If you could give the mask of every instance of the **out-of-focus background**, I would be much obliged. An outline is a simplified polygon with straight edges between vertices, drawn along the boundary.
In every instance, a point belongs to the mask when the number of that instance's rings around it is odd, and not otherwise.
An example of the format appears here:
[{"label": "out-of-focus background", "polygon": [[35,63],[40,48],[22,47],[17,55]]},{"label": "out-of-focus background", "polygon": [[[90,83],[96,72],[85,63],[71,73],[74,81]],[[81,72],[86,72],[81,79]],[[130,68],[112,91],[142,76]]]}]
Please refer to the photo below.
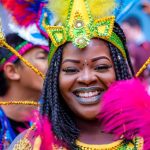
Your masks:
[{"label": "out-of-focus background", "polygon": [[[134,68],[135,72],[137,72],[143,64],[150,56],[150,0],[130,0],[130,2],[134,1],[136,2],[130,10],[123,15],[119,21],[120,24],[124,31],[127,38],[127,46],[129,50],[131,58]],[[8,25],[8,21],[10,18],[7,12],[3,9],[1,5],[0,6],[0,16],[2,19],[2,24],[4,33],[6,34],[10,32]],[[146,71],[142,74],[142,78],[150,85],[150,64]],[[150,91],[150,86],[149,88],[149,93]]]},{"label": "out-of-focus background", "polygon": [[[144,63],[150,56],[150,0],[137,0],[137,3],[133,6],[131,10],[126,13],[120,20],[120,22],[119,22],[122,28],[123,29],[127,39],[127,46],[130,54],[131,60],[136,74],[136,72],[138,72],[141,67]],[[150,63],[149,65],[142,75],[141,78],[142,78],[144,82],[148,83],[148,91],[150,95]]]},{"label": "out-of-focus background", "polygon": [[1,4],[0,5],[0,17],[2,21],[2,24],[3,32],[6,34],[10,32],[8,25],[8,20],[9,22],[10,17],[7,11],[3,8]]},{"label": "out-of-focus background", "polygon": [[150,0],[137,0],[137,3],[132,7],[133,8],[129,10],[124,17],[120,19],[120,23],[121,23],[127,18],[131,16],[136,16],[139,20],[145,36],[146,38],[146,39],[150,41],[150,31],[149,33],[150,29]]}]

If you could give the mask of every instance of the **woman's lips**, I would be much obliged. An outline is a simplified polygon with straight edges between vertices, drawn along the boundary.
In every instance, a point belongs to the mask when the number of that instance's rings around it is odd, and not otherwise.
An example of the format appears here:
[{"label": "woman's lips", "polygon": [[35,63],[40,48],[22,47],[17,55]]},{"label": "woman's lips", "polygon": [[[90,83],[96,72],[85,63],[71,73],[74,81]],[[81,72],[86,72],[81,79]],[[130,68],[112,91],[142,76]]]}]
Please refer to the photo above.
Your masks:
[{"label": "woman's lips", "polygon": [[103,89],[99,87],[82,87],[80,88],[79,88],[73,91],[73,93],[76,97],[76,99],[80,104],[89,105],[95,104],[99,102],[103,92],[104,92],[104,89]]}]

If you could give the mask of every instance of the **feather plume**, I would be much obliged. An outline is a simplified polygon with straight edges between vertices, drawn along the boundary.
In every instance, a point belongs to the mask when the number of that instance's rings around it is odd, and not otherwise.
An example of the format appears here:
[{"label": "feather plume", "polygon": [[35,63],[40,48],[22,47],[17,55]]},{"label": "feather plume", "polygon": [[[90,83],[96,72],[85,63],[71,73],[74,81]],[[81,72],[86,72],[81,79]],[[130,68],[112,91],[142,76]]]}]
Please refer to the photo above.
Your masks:
[{"label": "feather plume", "polygon": [[[36,124],[36,130],[37,140],[39,136],[41,140],[41,143],[40,150],[50,150],[48,149],[52,150],[52,146],[54,143],[54,136],[51,128],[51,124],[47,117],[45,116],[41,116],[41,115],[38,111],[34,111],[33,113],[34,115],[31,120]],[[35,143],[36,145],[36,140]]]},{"label": "feather plume", "polygon": [[117,6],[115,2],[115,0],[93,0],[95,1],[91,0],[88,0],[88,2],[92,16],[95,18],[93,19],[96,19],[107,16],[113,15],[114,10]]},{"label": "feather plume", "polygon": [[52,150],[52,146],[54,143],[54,136],[51,129],[51,125],[50,122],[49,122],[47,117],[43,117],[39,124],[37,128],[38,128],[38,131],[42,141],[41,150],[48,150],[48,149]]},{"label": "feather plume", "polygon": [[110,87],[108,91],[104,94],[102,106],[101,111],[101,113],[98,118],[102,121],[102,124],[104,128],[104,131],[108,133],[112,133],[117,136],[116,137],[117,139],[121,137],[122,135],[127,139],[132,139],[136,136],[141,136],[144,140],[144,150],[149,150],[150,148],[150,120],[149,115],[150,117],[150,96],[149,96],[145,86],[137,79],[130,79],[132,80],[122,81],[118,82]]},{"label": "feather plume", "polygon": [[[95,19],[106,16],[111,15],[113,15],[113,12],[116,6],[115,0],[93,0],[95,1],[91,0],[87,0],[91,13]],[[66,23],[64,22],[66,21],[71,0],[51,0],[48,5],[48,9],[50,9],[62,23]]]},{"label": "feather plume", "polygon": [[52,11],[56,16],[56,18],[57,18],[63,23],[66,21],[68,13],[70,2],[70,0],[50,0],[49,4],[48,5],[48,9]]},{"label": "feather plume", "polygon": [[11,14],[13,18],[17,23],[17,24],[21,26],[25,26],[25,27],[31,24],[36,23],[38,19],[38,15],[37,15],[40,9],[41,3],[45,3],[48,1],[46,0],[1,0],[1,2],[0,2]]}]

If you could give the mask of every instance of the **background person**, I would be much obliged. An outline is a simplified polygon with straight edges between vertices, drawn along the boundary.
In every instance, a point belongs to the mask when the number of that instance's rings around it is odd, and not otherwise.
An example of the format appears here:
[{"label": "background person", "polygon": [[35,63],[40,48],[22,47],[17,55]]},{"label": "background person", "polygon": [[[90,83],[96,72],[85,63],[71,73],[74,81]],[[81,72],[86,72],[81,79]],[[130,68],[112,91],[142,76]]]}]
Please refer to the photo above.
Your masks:
[{"label": "background person", "polygon": [[[15,56],[8,50],[4,48],[0,48],[0,101],[6,102],[14,101],[23,102],[27,101],[38,102],[39,99],[41,95],[41,92],[43,84],[43,79],[32,70],[28,67]],[[18,104],[19,105],[7,105],[9,106],[2,105],[0,108],[1,113],[0,125],[1,129],[0,136],[1,137],[0,141],[1,141],[4,148],[5,150],[5,143],[11,143],[14,138],[21,132],[26,129],[30,127],[31,124],[28,121],[31,116],[33,112],[33,110],[37,109],[37,106],[22,105]],[[19,53],[34,66],[37,68],[44,74],[46,73],[48,65],[48,59],[47,59],[49,48],[45,46],[39,45],[35,45],[22,39],[16,34],[11,34],[7,35],[6,40],[11,46],[18,50]]]}]

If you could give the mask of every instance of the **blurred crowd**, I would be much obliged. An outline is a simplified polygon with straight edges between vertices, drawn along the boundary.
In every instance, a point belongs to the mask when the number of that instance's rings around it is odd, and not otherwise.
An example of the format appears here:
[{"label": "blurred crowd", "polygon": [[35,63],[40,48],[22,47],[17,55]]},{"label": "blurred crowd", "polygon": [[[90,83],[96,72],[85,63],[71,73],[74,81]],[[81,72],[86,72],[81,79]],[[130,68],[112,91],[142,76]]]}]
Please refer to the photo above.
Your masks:
[{"label": "blurred crowd", "polygon": [[[127,44],[129,51],[134,70],[136,74],[142,66],[150,56],[150,42],[148,38],[146,36],[144,32],[143,25],[144,21],[143,23],[141,19],[138,15],[132,14],[131,14],[123,20],[121,24],[122,28],[123,29],[127,39]],[[149,94],[150,92],[150,66],[149,64],[146,70],[145,70],[141,76],[141,77],[145,83],[149,85],[148,88]],[[150,17],[150,0],[142,0],[141,3],[140,8],[144,13]],[[147,32],[149,32],[148,30]]]}]

